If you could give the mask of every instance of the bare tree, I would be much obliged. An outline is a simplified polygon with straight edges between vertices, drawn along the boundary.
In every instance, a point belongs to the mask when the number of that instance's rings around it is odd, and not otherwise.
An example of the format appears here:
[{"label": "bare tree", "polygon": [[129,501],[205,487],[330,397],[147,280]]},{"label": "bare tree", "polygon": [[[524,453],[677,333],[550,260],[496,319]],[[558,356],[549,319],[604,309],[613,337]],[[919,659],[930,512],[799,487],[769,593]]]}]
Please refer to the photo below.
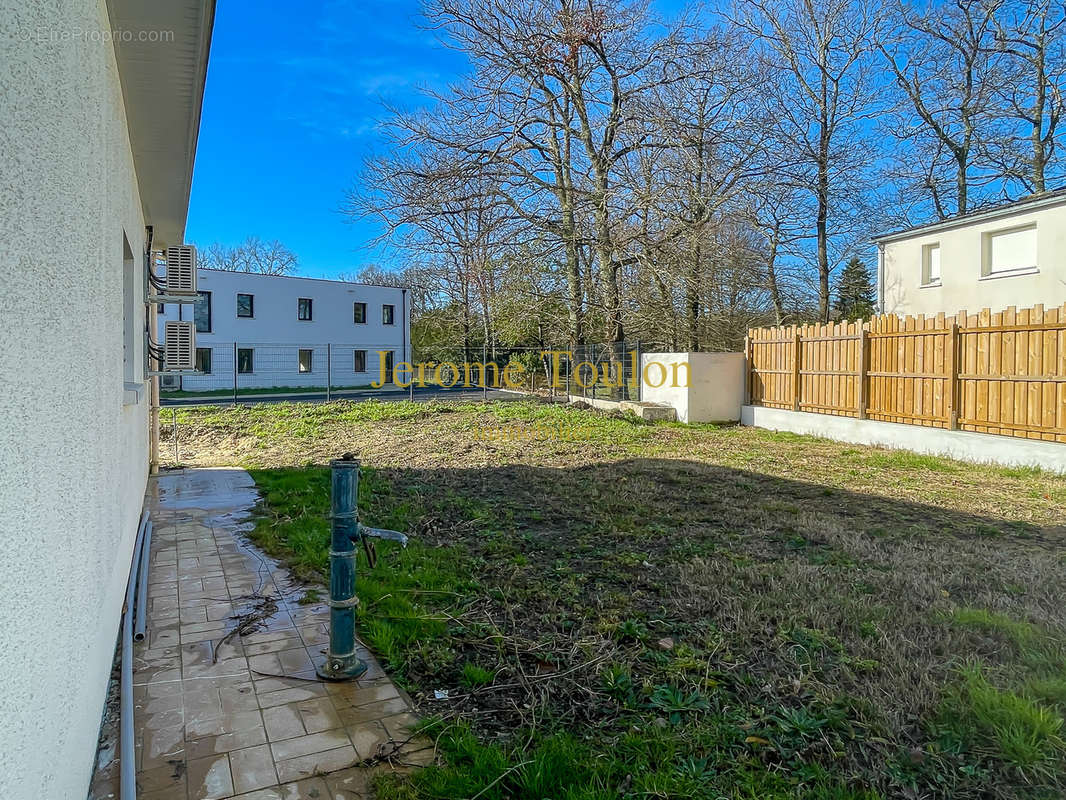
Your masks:
[{"label": "bare tree", "polygon": [[296,255],[277,240],[265,241],[251,235],[237,246],[230,246],[215,242],[199,251],[199,259],[203,267],[215,269],[273,275],[289,275],[297,271],[298,259]]},{"label": "bare tree", "polygon": [[763,285],[768,294],[776,325],[784,325],[786,318],[786,300],[795,269],[790,264],[802,263],[803,246],[811,236],[809,201],[804,191],[783,181],[767,180],[752,186],[747,211],[753,230],[760,236],[762,246],[757,249],[757,262],[762,264]]},{"label": "bare tree", "polygon": [[[677,78],[671,55],[676,39],[673,31],[654,35],[646,2],[626,3],[619,0],[563,1],[557,6],[543,3],[501,2],[494,0],[434,0],[426,12],[432,24],[448,33],[448,41],[468,55],[474,70],[469,80],[440,99],[446,113],[403,120],[411,134],[464,154],[464,166],[493,178],[501,201],[509,204],[517,218],[560,243],[565,268],[572,343],[583,337],[586,301],[602,288],[602,317],[605,337],[617,341],[624,336],[620,275],[624,257],[615,239],[619,217],[615,179],[620,162],[646,142],[633,136],[647,131],[630,125],[648,88]],[[598,269],[593,277],[584,271],[594,263]]]},{"label": "bare tree", "polygon": [[776,130],[784,143],[787,160],[778,167],[783,178],[794,185],[805,186],[815,199],[815,236],[819,318],[828,322],[830,305],[831,227],[847,204],[846,190],[865,155],[860,148],[862,128],[876,93],[867,58],[876,24],[875,6],[862,0],[739,0],[735,23],[751,35],[774,73],[775,101],[773,109]]},{"label": "bare tree", "polygon": [[1059,125],[1066,110],[1066,5],[1052,0],[1023,0],[1005,5],[994,22],[994,50],[1007,56],[1004,78],[996,88],[1006,130],[991,155],[1006,177],[1019,181],[1027,192],[1045,192],[1061,134]]},{"label": "bare tree", "polygon": [[464,356],[472,355],[472,327],[480,323],[483,341],[491,347],[493,340],[492,299],[496,289],[496,264],[507,248],[516,245],[510,210],[497,199],[487,176],[469,173],[455,166],[456,153],[440,145],[421,143],[391,157],[369,162],[360,183],[350,191],[342,211],[351,216],[374,216],[384,225],[384,239],[401,246],[418,260],[417,275],[424,304],[431,305],[435,294],[460,312]]},{"label": "bare tree", "polygon": [[640,107],[652,146],[636,150],[625,178],[632,204],[651,211],[650,216],[642,212],[641,229],[632,231],[633,242],[627,246],[645,266],[654,265],[660,296],[669,297],[668,286],[681,289],[686,348],[698,352],[702,345],[702,317],[716,288],[715,259],[721,251],[711,246],[726,217],[738,214],[738,201],[766,171],[764,125],[753,98],[761,88],[762,77],[750,64],[737,37],[714,32],[676,50],[678,63],[688,62],[679,79],[651,88]]},{"label": "bare tree", "polygon": [[[995,59],[988,58],[994,42],[995,16],[1002,0],[956,0],[930,4],[920,11],[912,9],[903,0],[897,0],[891,26],[887,26],[877,46],[903,94],[900,106],[901,117],[893,131],[906,148],[901,158],[913,164],[916,156],[922,156],[921,169],[924,186],[940,217],[966,213],[974,203],[972,188],[987,185],[993,177],[987,170],[975,172],[976,159],[991,135],[995,90],[998,83]],[[948,198],[953,197],[953,209],[949,211]],[[945,178],[949,178],[952,189],[945,187]]]}]

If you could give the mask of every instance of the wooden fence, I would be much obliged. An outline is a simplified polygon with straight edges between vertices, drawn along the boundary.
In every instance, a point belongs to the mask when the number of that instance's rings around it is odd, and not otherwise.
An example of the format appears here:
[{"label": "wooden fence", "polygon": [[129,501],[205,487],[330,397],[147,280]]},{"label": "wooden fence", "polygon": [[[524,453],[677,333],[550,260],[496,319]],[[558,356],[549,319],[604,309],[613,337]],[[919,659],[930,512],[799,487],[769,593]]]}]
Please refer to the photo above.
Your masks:
[{"label": "wooden fence", "polygon": [[956,316],[914,317],[880,316],[864,322],[793,326],[750,330],[746,341],[748,369],[747,390],[749,404],[819,413],[1066,442],[1066,305],[1045,311],[1041,304],[1021,311],[1011,307],[993,314],[988,308],[975,315],[962,310]]}]

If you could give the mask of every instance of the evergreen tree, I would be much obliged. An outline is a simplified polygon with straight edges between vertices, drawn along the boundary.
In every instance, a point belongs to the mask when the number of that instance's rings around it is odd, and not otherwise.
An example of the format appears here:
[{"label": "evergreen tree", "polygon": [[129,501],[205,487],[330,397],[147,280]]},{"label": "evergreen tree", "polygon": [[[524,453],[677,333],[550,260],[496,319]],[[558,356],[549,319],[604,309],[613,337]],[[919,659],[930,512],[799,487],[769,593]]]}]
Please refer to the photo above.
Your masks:
[{"label": "evergreen tree", "polygon": [[835,309],[841,320],[867,319],[874,313],[875,291],[869,271],[858,257],[854,256],[845,267],[838,282]]}]

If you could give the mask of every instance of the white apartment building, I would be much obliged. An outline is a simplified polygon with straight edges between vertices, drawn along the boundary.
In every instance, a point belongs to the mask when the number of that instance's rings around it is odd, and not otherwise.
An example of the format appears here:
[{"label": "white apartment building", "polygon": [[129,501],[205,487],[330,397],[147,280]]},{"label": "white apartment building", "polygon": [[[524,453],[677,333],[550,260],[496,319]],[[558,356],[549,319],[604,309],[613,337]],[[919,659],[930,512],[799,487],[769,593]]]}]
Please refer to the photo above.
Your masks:
[{"label": "white apartment building", "polygon": [[78,800],[88,792],[149,469],[150,447],[150,384],[144,352],[149,313],[144,301],[149,252],[183,242],[215,7],[213,0],[64,0],[60,2],[0,1],[0,272],[5,330],[0,340],[0,365],[7,380],[0,396],[0,565],[0,798],[7,800]]},{"label": "white apartment building", "polygon": [[200,300],[194,305],[167,305],[159,315],[161,333],[165,320],[196,320],[196,369],[203,374],[166,378],[164,389],[202,390],[238,388],[366,386],[391,372],[393,365],[410,359],[410,299],[408,289],[311,278],[268,275],[200,268],[197,277]]},{"label": "white apartment building", "polygon": [[876,237],[878,249],[878,301],[882,313],[904,315],[954,314],[962,309],[975,313],[986,307],[996,311],[1011,306],[1026,308],[1039,303],[1051,308],[1066,303],[1066,188],[966,215]]}]

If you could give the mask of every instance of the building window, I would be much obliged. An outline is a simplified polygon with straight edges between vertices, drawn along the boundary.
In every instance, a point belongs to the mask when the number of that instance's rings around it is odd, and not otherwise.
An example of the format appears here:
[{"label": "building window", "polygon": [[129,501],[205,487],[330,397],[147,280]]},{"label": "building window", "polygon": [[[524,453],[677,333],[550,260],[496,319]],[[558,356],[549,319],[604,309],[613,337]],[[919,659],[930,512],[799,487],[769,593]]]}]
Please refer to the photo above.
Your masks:
[{"label": "building window", "polygon": [[197,300],[194,304],[194,312],[195,330],[199,333],[210,333],[212,329],[211,291],[199,291]]},{"label": "building window", "polygon": [[354,360],[353,371],[357,373],[364,373],[367,371],[366,366],[367,354],[367,350],[354,350]]},{"label": "building window", "polygon": [[298,371],[301,373],[308,373],[312,372],[312,363],[313,351],[310,349],[300,349],[298,356]]},{"label": "building window", "polygon": [[394,360],[394,353],[391,351],[387,351],[385,358],[385,382],[393,382]]},{"label": "building window", "polygon": [[195,369],[204,374],[211,374],[212,370],[212,350],[209,348],[196,348],[195,359]]},{"label": "building window", "polygon": [[367,320],[366,318],[367,306],[366,302],[356,302],[354,305],[354,324],[365,324]]},{"label": "building window", "polygon": [[1037,268],[1037,233],[1036,224],[982,234],[982,274],[986,276],[1025,270],[1033,270]]},{"label": "building window", "polygon": [[939,284],[941,280],[941,251],[939,243],[933,243],[922,246],[922,285]]},{"label": "building window", "polygon": [[382,321],[384,325],[394,325],[395,308],[394,305],[387,304],[382,306]]},{"label": "building window", "polygon": [[298,298],[298,319],[302,321],[312,321],[312,299],[308,298]]},{"label": "building window", "polygon": [[249,374],[253,372],[254,364],[254,349],[248,348],[239,348],[237,351],[237,370],[239,374]]},{"label": "building window", "polygon": [[254,318],[254,296],[250,294],[237,293],[237,307],[236,314],[238,318]]}]

